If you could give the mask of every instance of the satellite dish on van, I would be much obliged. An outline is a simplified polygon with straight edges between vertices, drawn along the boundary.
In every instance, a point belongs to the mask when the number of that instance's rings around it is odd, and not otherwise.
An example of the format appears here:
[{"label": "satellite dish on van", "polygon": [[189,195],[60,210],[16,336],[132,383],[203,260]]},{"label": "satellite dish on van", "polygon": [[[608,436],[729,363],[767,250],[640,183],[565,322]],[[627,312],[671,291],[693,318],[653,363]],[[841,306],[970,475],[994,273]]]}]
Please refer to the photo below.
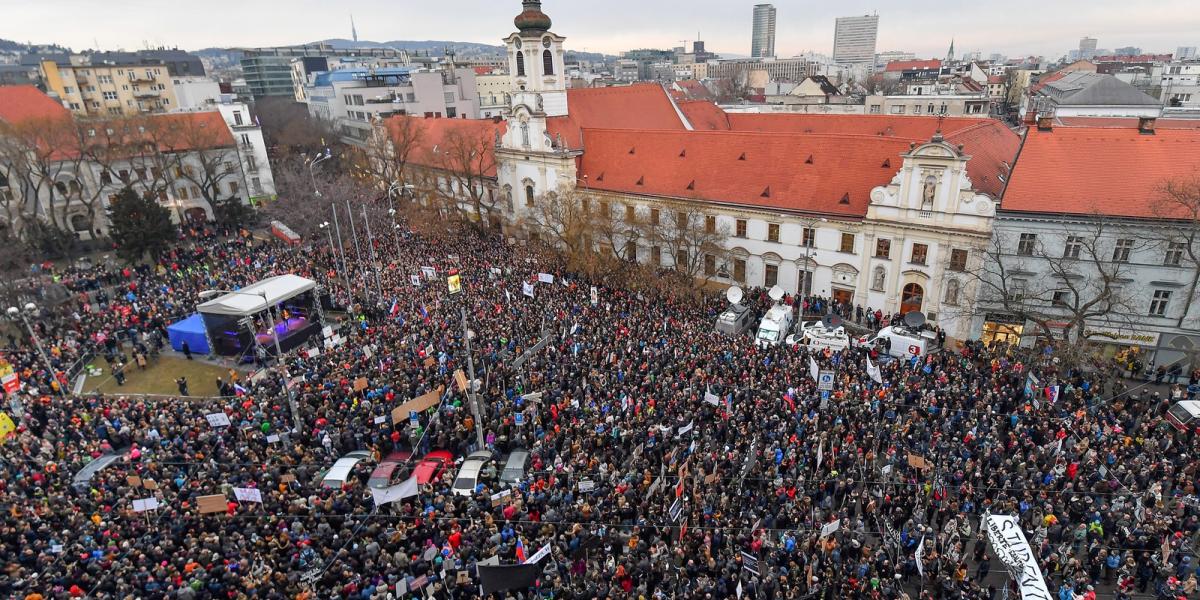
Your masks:
[{"label": "satellite dish on van", "polygon": [[903,317],[903,321],[906,326],[913,329],[919,329],[927,322],[924,314],[918,311],[912,311],[907,313]]},{"label": "satellite dish on van", "polygon": [[831,331],[836,329],[841,326],[843,322],[840,316],[833,314],[827,314],[822,319],[822,324],[825,329]]},{"label": "satellite dish on van", "polygon": [[773,301],[778,302],[785,296],[786,293],[780,286],[776,285],[769,290],[768,295]]},{"label": "satellite dish on van", "polygon": [[739,286],[734,285],[727,290],[726,297],[731,304],[738,304],[743,299],[744,295],[743,291]]}]

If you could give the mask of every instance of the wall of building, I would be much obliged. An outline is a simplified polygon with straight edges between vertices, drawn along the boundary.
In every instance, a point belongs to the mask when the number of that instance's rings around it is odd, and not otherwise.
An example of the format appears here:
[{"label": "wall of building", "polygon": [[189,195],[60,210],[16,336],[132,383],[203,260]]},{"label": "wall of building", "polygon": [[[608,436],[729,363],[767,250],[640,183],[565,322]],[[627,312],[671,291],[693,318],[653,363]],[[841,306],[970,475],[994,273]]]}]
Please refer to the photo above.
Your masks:
[{"label": "wall of building", "polygon": [[110,65],[91,65],[85,56],[72,56],[70,66],[59,65],[50,60],[42,61],[41,72],[48,89],[59,95],[74,114],[81,116],[113,116],[172,111],[177,107],[178,103],[173,81],[165,65],[130,66]]},{"label": "wall of building", "polygon": [[220,101],[221,94],[219,83],[210,79],[199,77],[172,78],[175,90],[177,102],[174,110],[185,110],[210,109]]},{"label": "wall of building", "polygon": [[894,96],[872,95],[867,97],[865,102],[866,114],[899,115],[941,115],[986,118],[990,116],[989,108],[990,100],[986,95],[900,95]]}]

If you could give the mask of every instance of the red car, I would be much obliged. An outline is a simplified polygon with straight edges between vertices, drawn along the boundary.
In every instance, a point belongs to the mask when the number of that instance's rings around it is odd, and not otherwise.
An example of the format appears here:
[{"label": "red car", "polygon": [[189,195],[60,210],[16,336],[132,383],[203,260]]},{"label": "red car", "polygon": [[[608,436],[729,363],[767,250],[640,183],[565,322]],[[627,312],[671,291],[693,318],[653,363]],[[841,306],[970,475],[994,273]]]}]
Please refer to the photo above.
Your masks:
[{"label": "red car", "polygon": [[399,450],[391,453],[380,463],[372,473],[368,481],[368,487],[381,489],[389,486],[393,478],[407,479],[408,464],[413,454],[406,450]]},{"label": "red car", "polygon": [[413,471],[418,484],[424,485],[436,480],[442,476],[448,466],[452,464],[454,460],[453,456],[450,452],[443,450],[434,450],[425,455]]}]

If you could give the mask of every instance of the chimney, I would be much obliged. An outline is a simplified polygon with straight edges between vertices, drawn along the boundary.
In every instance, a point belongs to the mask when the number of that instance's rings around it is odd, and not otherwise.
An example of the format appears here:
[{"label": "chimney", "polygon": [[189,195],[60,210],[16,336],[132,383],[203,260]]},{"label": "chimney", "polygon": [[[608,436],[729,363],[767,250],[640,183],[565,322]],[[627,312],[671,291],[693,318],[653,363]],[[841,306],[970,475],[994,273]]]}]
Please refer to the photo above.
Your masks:
[{"label": "chimney", "polygon": [[1049,132],[1053,130],[1053,117],[1043,116],[1037,118],[1037,127],[1039,131]]},{"label": "chimney", "polygon": [[1036,123],[1038,118],[1038,111],[1032,107],[1031,109],[1027,111],[1025,118],[1025,124],[1032,125]]},{"label": "chimney", "polygon": [[1152,117],[1140,117],[1138,124],[1138,130],[1140,134],[1149,135],[1155,135],[1156,118]]}]

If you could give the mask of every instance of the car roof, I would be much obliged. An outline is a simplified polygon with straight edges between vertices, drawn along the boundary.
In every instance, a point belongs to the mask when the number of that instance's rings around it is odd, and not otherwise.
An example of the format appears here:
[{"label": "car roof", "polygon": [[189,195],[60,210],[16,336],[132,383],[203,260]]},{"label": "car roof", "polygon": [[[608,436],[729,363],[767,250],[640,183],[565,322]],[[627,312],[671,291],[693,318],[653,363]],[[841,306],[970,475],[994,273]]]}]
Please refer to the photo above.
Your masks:
[{"label": "car roof", "polygon": [[325,481],[345,481],[356,464],[366,458],[371,456],[370,452],[362,451],[353,451],[338,459],[330,469],[326,473],[323,479]]}]

